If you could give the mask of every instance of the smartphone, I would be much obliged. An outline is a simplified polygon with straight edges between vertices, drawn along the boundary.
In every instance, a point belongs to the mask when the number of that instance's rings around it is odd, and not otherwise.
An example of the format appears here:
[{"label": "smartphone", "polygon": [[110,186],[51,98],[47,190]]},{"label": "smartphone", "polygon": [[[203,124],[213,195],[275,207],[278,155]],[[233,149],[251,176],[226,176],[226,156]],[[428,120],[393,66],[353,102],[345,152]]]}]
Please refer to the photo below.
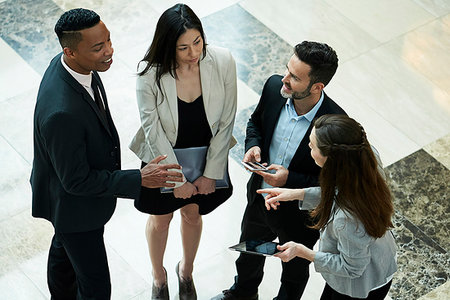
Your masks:
[{"label": "smartphone", "polygon": [[229,247],[230,251],[231,250],[247,253],[250,254],[268,256],[272,256],[277,253],[282,252],[276,248],[279,243],[273,242],[267,242],[255,240],[248,240],[250,241],[245,241],[233,246]]},{"label": "smartphone", "polygon": [[270,171],[265,166],[258,162],[245,162],[241,161],[241,162],[245,167],[251,171]]}]

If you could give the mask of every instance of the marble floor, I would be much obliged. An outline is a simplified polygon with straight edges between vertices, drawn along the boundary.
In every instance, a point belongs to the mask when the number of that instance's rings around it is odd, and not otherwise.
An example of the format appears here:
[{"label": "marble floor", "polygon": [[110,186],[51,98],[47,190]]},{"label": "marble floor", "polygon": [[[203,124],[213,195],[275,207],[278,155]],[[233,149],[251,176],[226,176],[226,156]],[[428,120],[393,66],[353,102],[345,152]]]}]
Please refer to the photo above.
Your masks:
[{"label": "marble floor", "polygon": [[[231,199],[204,218],[204,232],[195,265],[194,276],[200,300],[208,299],[231,285],[235,271],[234,264],[237,254],[226,249],[239,240],[241,218],[245,204],[245,184],[249,175],[238,163],[243,155],[244,128],[249,115],[257,102],[265,79],[273,73],[281,73],[291,54],[292,46],[303,40],[323,41],[335,48],[340,59],[339,70],[325,91],[365,127],[370,141],[378,148],[390,179],[396,207],[395,234],[399,247],[399,270],[395,276],[389,298],[399,300],[424,299],[450,299],[450,249],[450,208],[449,204],[450,160],[450,2],[446,0],[313,0],[226,0],[216,1],[190,0],[186,1],[202,19],[208,43],[229,48],[236,59],[238,75],[238,111],[234,133],[239,143],[230,154],[230,173],[236,189]],[[136,65],[150,43],[157,19],[164,10],[178,1],[171,0],[101,0],[0,0],[0,299],[49,299],[46,283],[46,257],[52,232],[52,226],[46,221],[32,218],[30,212],[31,198],[28,180],[32,161],[32,117],[39,81],[50,60],[60,49],[52,27],[63,11],[79,6],[93,9],[99,13],[110,30],[115,50],[115,60],[110,70],[102,75],[110,102],[111,110],[121,137],[124,168],[137,168],[140,161],[126,148],[139,124],[134,88]],[[144,233],[146,215],[135,210],[131,201],[120,199],[115,214],[106,227],[105,237],[112,275],[113,299],[149,299],[151,288],[151,270]],[[181,255],[179,227],[180,221],[177,213],[171,227],[165,260],[165,265],[168,271],[171,299],[178,299],[175,266]],[[265,278],[260,288],[260,300],[273,299],[279,286],[280,262],[275,258],[267,258]],[[320,275],[311,270],[311,277],[303,299],[318,299],[324,283]]]}]

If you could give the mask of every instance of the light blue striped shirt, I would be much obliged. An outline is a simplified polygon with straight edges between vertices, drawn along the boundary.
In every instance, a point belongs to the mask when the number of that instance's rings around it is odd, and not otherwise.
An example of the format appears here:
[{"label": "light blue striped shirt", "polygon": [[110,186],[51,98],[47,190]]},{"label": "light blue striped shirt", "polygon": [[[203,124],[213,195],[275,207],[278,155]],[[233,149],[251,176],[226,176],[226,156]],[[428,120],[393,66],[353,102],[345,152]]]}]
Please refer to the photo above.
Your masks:
[{"label": "light blue striped shirt", "polygon": [[[269,151],[269,158],[268,165],[273,164],[281,165],[287,169],[297,149],[300,144],[324,99],[324,95],[322,91],[320,99],[312,109],[306,114],[299,116],[295,110],[293,100],[289,98],[281,112],[273,134]],[[261,187],[262,188],[271,188],[272,186],[263,181]]]}]

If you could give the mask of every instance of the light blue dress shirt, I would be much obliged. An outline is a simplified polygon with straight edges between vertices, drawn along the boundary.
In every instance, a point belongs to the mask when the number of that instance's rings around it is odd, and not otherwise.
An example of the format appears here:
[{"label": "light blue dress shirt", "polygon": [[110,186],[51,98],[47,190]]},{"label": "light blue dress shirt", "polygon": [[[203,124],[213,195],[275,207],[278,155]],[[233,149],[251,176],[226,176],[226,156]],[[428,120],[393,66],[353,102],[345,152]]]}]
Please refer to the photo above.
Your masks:
[{"label": "light blue dress shirt", "polygon": [[[324,95],[322,91],[320,99],[312,109],[306,114],[299,116],[295,110],[293,99],[289,98],[281,111],[278,121],[273,134],[269,150],[269,158],[268,165],[273,164],[281,165],[287,169],[300,144],[323,101]],[[263,181],[261,187],[262,188],[271,188],[272,186]]]}]

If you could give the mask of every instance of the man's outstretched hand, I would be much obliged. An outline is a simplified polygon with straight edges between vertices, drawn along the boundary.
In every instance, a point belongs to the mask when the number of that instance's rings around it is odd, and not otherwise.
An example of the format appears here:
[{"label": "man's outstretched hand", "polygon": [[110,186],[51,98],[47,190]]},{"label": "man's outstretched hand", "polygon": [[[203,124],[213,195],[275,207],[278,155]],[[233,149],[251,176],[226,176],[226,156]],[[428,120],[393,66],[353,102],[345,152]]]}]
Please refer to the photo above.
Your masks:
[{"label": "man's outstretched hand", "polygon": [[181,166],[177,164],[160,164],[158,163],[167,158],[167,155],[160,155],[148,163],[145,167],[141,169],[142,186],[149,188],[169,187],[173,187],[176,185],[173,183],[169,183],[166,181],[179,182],[183,182],[183,176],[182,172],[174,171],[168,171],[171,169],[181,169]]}]

